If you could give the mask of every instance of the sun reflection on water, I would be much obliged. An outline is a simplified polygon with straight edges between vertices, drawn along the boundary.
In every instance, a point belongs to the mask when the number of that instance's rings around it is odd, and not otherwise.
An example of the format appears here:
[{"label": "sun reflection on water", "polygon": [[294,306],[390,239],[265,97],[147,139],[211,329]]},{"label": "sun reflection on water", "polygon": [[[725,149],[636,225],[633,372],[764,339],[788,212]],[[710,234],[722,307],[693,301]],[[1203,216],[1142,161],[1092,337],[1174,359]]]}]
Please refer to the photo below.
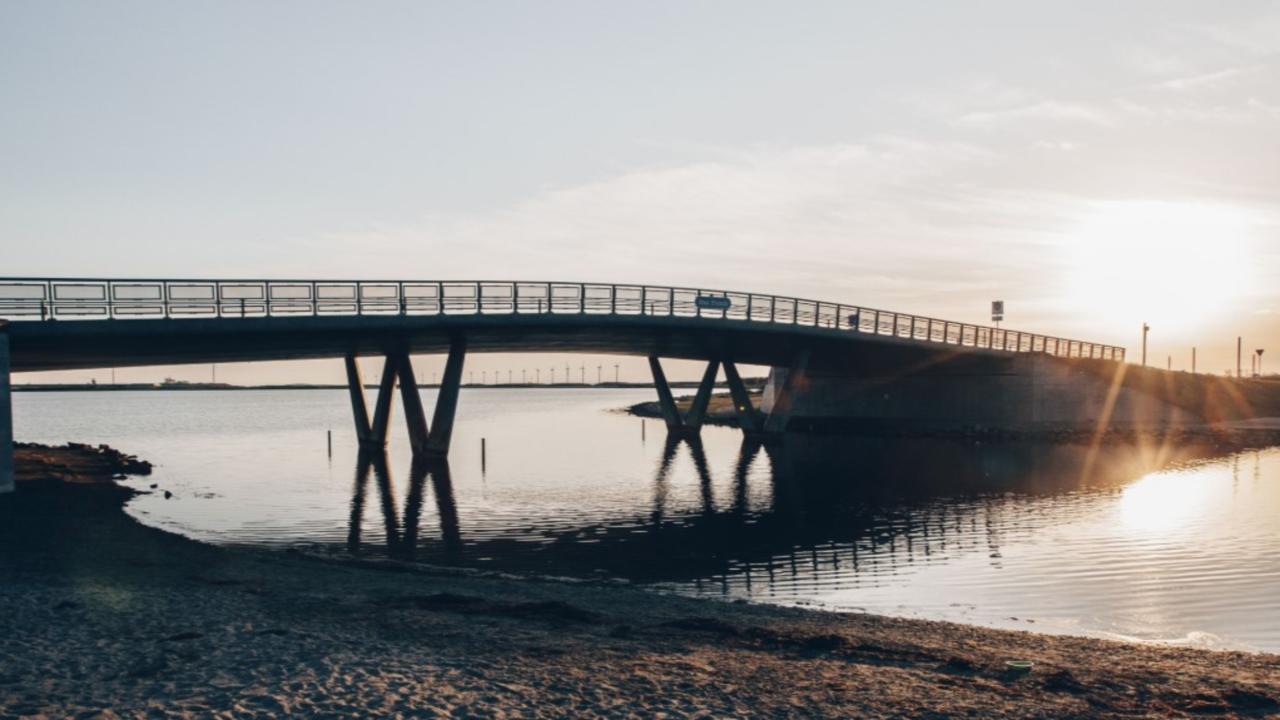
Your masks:
[{"label": "sun reflection on water", "polygon": [[1230,469],[1224,466],[1204,466],[1200,472],[1164,471],[1149,474],[1122,489],[1118,511],[1123,525],[1132,530],[1150,534],[1175,532],[1188,526],[1197,518],[1206,515],[1213,504],[1215,493],[1222,481],[1230,481]]}]

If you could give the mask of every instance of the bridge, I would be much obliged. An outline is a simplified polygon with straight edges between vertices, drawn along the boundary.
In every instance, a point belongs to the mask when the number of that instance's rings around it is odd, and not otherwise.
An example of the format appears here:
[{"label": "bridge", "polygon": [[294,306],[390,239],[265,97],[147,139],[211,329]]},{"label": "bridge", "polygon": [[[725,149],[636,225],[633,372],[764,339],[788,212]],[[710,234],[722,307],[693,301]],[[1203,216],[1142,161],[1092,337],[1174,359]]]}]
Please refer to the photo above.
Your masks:
[{"label": "bridge", "polygon": [[[905,393],[917,413],[922,390],[933,404],[945,397],[937,389],[976,378],[1010,377],[1009,360],[1019,357],[1124,361],[1123,347],[945,320],[835,302],[743,292],[666,286],[564,282],[494,281],[228,280],[36,278],[0,278],[0,492],[13,489],[10,373],[19,372],[196,363],[342,358],[346,367],[356,433],[363,446],[384,446],[397,383],[414,454],[426,457],[447,457],[466,355],[470,352],[541,352],[623,354],[648,357],[667,428],[675,435],[696,435],[703,422],[717,375],[723,367],[741,429],[749,433],[785,431],[797,401],[825,381],[848,386],[847,378],[924,379],[931,385]],[[705,361],[706,368],[689,411],[678,410],[661,364],[662,358]],[[448,355],[431,423],[427,422],[410,356],[436,353]],[[763,409],[755,409],[736,367],[741,363],[774,367]],[[381,355],[386,359],[372,411],[366,405],[358,358]],[[863,386],[857,412],[883,415],[884,382]],[[974,399],[969,391],[948,400],[944,416],[969,413]],[[976,381],[974,392],[988,394],[991,389]]]}]

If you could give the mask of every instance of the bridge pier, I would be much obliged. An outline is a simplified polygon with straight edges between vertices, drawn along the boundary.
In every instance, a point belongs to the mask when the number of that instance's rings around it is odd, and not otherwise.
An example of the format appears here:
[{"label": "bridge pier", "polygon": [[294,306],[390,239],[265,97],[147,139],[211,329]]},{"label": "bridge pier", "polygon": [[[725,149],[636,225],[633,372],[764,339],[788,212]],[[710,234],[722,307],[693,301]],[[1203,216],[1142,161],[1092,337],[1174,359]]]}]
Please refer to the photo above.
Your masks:
[{"label": "bridge pier", "polygon": [[798,392],[803,392],[808,386],[808,366],[811,352],[803,349],[795,357],[789,367],[785,372],[785,376],[774,394],[772,403],[762,424],[764,433],[777,434],[785,432],[793,411],[795,398]]},{"label": "bridge pier", "polygon": [[739,426],[746,435],[750,436],[760,434],[763,430],[763,420],[759,412],[752,403],[746,386],[737,370],[734,362],[726,360],[723,364],[726,377],[737,416]]},{"label": "bridge pier", "polygon": [[369,420],[357,358],[351,353],[345,357],[349,389],[358,439],[363,449],[385,448],[395,390],[398,383],[411,446],[415,457],[447,457],[458,403],[466,346],[464,338],[455,338],[451,345],[431,424],[427,424],[416,378],[407,349],[400,349],[386,354],[372,421]]},{"label": "bridge pier", "polygon": [[9,493],[15,491],[15,471],[13,437],[12,408],[10,370],[10,356],[8,326],[6,321],[0,320],[0,494]]},{"label": "bridge pier", "polygon": [[432,428],[428,442],[429,453],[441,456],[447,456],[454,424],[466,351],[465,338],[460,336],[452,338],[433,417]]},{"label": "bridge pier", "polygon": [[692,404],[688,412],[683,414],[679,411],[659,359],[656,355],[648,358],[659,400],[659,404],[669,433],[673,435],[697,436],[704,421],[720,364],[719,360],[710,361],[705,371]]},{"label": "bridge pier", "polygon": [[344,358],[357,438],[362,447],[370,443],[370,422],[363,387],[363,382],[357,359],[353,354],[347,354]]}]

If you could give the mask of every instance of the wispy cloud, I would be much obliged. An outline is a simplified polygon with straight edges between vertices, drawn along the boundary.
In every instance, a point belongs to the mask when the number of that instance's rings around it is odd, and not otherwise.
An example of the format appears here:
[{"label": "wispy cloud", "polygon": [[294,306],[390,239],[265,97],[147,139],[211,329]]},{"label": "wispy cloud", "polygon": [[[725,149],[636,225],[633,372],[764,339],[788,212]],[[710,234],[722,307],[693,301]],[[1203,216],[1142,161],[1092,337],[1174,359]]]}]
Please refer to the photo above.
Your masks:
[{"label": "wispy cloud", "polygon": [[1036,102],[1012,107],[968,112],[957,118],[958,124],[971,127],[995,128],[1012,123],[1024,123],[1028,121],[1062,123],[1078,123],[1097,126],[1108,126],[1114,123],[1104,108],[1084,103],[1055,100],[1041,100]]}]

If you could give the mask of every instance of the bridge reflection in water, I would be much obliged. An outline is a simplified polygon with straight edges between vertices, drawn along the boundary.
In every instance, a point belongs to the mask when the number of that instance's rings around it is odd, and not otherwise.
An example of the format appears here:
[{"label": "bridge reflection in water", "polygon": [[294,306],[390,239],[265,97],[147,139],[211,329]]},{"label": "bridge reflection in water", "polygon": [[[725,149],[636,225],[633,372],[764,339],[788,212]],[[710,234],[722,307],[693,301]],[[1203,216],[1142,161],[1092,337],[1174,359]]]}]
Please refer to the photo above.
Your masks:
[{"label": "bridge reflection in water", "polygon": [[411,559],[415,556],[419,538],[419,527],[427,480],[431,482],[432,493],[436,501],[436,515],[438,519],[441,547],[446,556],[456,556],[462,547],[456,503],[453,495],[452,480],[448,462],[444,460],[437,461],[416,457],[411,464],[403,517],[397,510],[394,486],[385,449],[373,450],[362,450],[358,453],[347,543],[348,549],[354,552],[360,550],[364,511],[370,475],[374,478],[385,529],[385,543],[388,556],[403,559]]},{"label": "bridge reflection in water", "polygon": [[[468,538],[456,504],[448,462],[412,462],[402,513],[397,507],[397,492],[383,453],[360,453],[351,505],[348,547],[354,553],[375,552],[402,559],[561,575],[624,578],[636,582],[728,595],[811,596],[814,586],[830,591],[874,585],[905,572],[959,557],[978,557],[999,568],[1005,543],[1081,517],[1076,503],[1113,499],[1128,484],[1168,465],[1222,454],[1209,447],[1116,444],[1094,454],[1086,444],[980,443],[950,439],[790,435],[780,444],[744,438],[733,464],[731,480],[718,486],[700,438],[668,435],[653,474],[650,511],[570,528],[520,528]],[[671,507],[671,475],[684,455],[692,463],[698,482],[696,507]],[[381,548],[362,541],[370,475],[375,483],[386,537]],[[435,510],[422,531],[428,480]]]}]

